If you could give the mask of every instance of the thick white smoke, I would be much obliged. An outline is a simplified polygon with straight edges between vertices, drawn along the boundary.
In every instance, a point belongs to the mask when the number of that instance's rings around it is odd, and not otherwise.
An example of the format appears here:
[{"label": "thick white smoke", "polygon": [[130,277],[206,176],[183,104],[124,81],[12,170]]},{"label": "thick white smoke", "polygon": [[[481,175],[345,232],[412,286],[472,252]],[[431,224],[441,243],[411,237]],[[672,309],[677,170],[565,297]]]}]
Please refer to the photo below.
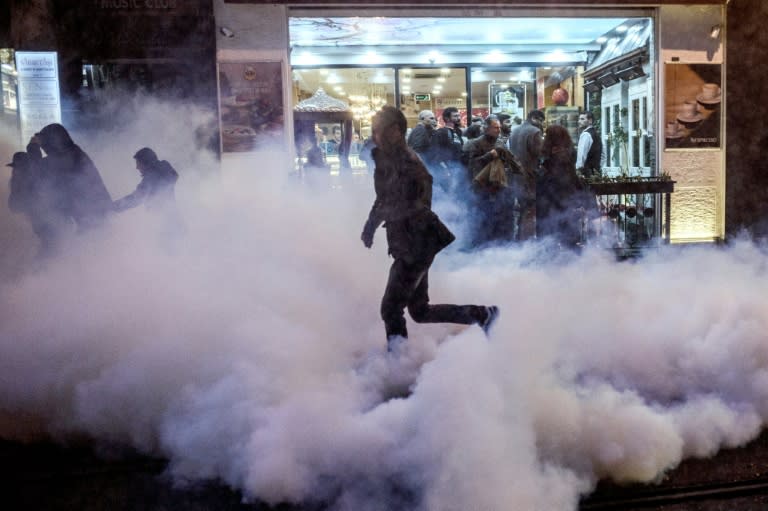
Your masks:
[{"label": "thick white smoke", "polygon": [[[336,511],[505,509],[572,510],[599,478],[651,482],[689,456],[711,456],[721,447],[742,445],[759,433],[768,416],[768,330],[765,250],[745,240],[728,247],[665,248],[636,263],[620,263],[598,250],[556,264],[540,257],[540,246],[496,248],[470,253],[449,248],[437,258],[430,277],[433,302],[499,304],[503,314],[489,341],[477,327],[409,324],[410,340],[401,356],[388,358],[378,309],[389,266],[383,230],[378,231],[371,251],[358,239],[374,195],[370,179],[341,178],[334,184],[300,181],[289,174],[290,163],[278,152],[254,159],[226,157],[219,172],[206,155],[196,153],[190,128],[201,121],[194,110],[149,103],[115,130],[96,138],[72,135],[92,157],[115,199],[131,191],[139,179],[131,157],[137,148],[149,145],[181,173],[177,194],[187,233],[169,239],[150,213],[140,208],[115,216],[103,230],[70,238],[59,256],[39,263],[33,259],[35,238],[23,218],[5,211],[0,215],[5,247],[0,265],[0,433],[9,438],[28,438],[32,425],[61,440],[76,432],[169,458],[171,470],[181,480],[219,478],[251,498],[273,503],[323,501]],[[383,401],[411,386],[410,396]]]}]

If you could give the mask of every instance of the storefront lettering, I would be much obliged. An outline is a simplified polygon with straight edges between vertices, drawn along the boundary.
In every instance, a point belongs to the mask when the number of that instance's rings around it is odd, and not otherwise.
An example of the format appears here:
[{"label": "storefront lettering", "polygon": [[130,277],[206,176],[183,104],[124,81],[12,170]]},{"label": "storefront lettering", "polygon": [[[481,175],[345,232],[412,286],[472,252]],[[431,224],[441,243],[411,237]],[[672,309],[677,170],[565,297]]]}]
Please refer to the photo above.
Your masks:
[{"label": "storefront lettering", "polygon": [[40,68],[36,70],[49,69],[54,65],[53,60],[45,57],[35,58],[22,57],[20,60],[20,65],[28,68],[34,66]]},{"label": "storefront lettering", "polygon": [[718,142],[718,138],[716,137],[691,137],[691,142],[694,143],[716,143]]},{"label": "storefront lettering", "polygon": [[173,9],[177,8],[177,0],[101,0],[99,5],[101,9]]}]

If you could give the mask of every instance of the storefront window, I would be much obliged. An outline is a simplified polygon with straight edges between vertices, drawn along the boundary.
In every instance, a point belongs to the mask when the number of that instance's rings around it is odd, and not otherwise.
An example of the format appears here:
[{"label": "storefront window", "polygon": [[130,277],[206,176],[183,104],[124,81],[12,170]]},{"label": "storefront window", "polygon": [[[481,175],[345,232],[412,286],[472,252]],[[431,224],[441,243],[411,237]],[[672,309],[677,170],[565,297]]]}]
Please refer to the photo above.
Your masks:
[{"label": "storefront window", "polygon": [[357,170],[366,168],[365,162],[360,159],[360,151],[364,142],[371,136],[371,120],[375,112],[383,105],[395,105],[395,70],[391,68],[330,68],[293,69],[293,104],[298,105],[321,92],[331,99],[308,112],[302,112],[301,133],[295,133],[300,162],[304,163],[305,154],[314,147],[305,148],[308,140],[306,122],[312,121],[315,141],[320,150],[317,166],[323,166],[334,173],[346,168]]},{"label": "storefront window", "polygon": [[398,78],[401,96],[401,107],[407,118],[409,127],[415,126],[418,121],[418,112],[428,110],[434,112],[439,124],[442,125],[441,112],[449,106],[457,107],[462,117],[462,125],[466,126],[467,116],[466,69],[461,67],[424,68],[412,67],[405,67],[398,70]]},{"label": "storefront window", "polygon": [[491,114],[508,114],[514,119],[524,120],[528,111],[534,108],[536,100],[534,74],[529,67],[518,67],[501,70],[478,68],[473,69],[471,77],[472,95],[472,115],[485,117]]}]

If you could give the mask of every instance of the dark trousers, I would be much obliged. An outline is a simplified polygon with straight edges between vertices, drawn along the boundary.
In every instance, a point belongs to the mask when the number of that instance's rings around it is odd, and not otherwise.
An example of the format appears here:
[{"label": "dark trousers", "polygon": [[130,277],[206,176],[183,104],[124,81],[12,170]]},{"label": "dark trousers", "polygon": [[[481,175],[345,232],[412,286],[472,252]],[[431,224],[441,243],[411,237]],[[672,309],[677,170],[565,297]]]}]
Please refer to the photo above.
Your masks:
[{"label": "dark trousers", "polygon": [[433,260],[410,263],[406,263],[403,259],[395,259],[391,267],[388,281],[381,305],[381,315],[385,325],[386,334],[388,339],[396,335],[407,337],[406,321],[404,315],[404,311],[407,306],[411,318],[418,323],[443,323],[478,324],[483,320],[486,314],[485,308],[477,305],[456,305],[448,304],[430,305],[428,293],[428,272]]}]

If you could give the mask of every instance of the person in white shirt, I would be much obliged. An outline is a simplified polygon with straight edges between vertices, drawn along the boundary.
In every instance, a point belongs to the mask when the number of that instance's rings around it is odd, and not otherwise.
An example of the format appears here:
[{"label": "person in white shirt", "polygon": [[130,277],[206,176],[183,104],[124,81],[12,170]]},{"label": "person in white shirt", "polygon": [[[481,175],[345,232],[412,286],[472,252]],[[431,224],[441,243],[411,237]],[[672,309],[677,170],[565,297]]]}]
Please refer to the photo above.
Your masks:
[{"label": "person in white shirt", "polygon": [[593,125],[594,117],[592,113],[588,111],[580,114],[578,123],[581,130],[577,150],[576,168],[578,173],[585,178],[589,178],[600,174],[601,170],[602,148],[602,140]]}]

